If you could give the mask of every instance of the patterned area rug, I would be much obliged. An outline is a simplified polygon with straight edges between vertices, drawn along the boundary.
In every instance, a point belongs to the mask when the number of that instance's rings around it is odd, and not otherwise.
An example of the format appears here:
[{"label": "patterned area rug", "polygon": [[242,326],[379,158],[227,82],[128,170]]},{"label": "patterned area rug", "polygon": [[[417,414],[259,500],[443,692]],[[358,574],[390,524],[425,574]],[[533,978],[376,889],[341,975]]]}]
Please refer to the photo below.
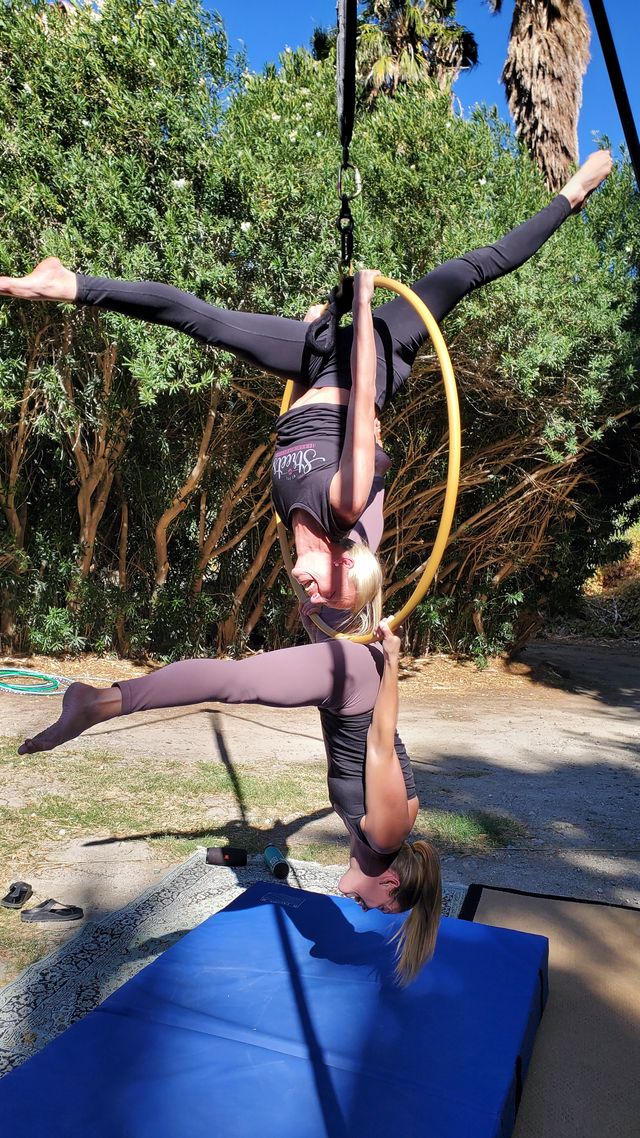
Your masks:
[{"label": "patterned area rug", "polygon": [[[24,971],[17,979],[0,991],[0,1076],[9,1072],[98,1005],[128,979],[202,921],[223,908],[250,885],[263,880],[272,880],[261,857],[253,858],[245,869],[207,866],[204,850],[200,850],[126,907],[97,922],[89,923],[76,937]],[[292,887],[333,894],[345,866],[327,866],[288,859],[291,869],[288,882]],[[443,916],[458,917],[466,892],[466,886],[445,884],[443,892]]]}]

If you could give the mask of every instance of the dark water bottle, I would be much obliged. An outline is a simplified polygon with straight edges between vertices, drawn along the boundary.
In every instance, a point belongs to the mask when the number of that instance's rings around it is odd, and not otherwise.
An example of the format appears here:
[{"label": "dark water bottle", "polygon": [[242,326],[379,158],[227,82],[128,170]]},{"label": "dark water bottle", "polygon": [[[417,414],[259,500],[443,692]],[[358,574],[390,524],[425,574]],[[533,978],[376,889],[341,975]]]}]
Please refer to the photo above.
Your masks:
[{"label": "dark water bottle", "polygon": [[247,862],[247,852],[245,849],[228,846],[226,847],[208,847],[206,853],[206,862],[211,865],[226,866],[246,866]]},{"label": "dark water bottle", "polygon": [[290,868],[286,859],[282,853],[276,846],[270,845],[264,850],[264,860],[267,866],[274,876],[279,879],[283,879],[287,877]]}]

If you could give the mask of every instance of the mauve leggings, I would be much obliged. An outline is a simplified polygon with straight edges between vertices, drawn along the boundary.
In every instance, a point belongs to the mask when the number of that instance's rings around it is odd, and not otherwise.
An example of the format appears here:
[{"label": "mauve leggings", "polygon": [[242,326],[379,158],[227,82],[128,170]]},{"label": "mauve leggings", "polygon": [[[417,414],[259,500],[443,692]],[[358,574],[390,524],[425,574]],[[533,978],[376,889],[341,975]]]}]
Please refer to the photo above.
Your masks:
[{"label": "mauve leggings", "polygon": [[347,640],[332,640],[269,652],[238,660],[214,659],[193,659],[174,663],[146,676],[116,683],[122,694],[122,714],[152,709],[210,702],[263,704],[278,707],[316,706],[349,716],[371,711],[375,704],[383,668],[383,655],[380,645],[360,645]]},{"label": "mauve leggings", "polygon": [[[301,321],[277,316],[220,309],[173,287],[162,283],[115,280],[78,275],[77,303],[91,305],[174,328],[200,341],[224,349],[261,368],[283,378],[321,386],[350,386],[349,353],[352,328],[341,328],[337,354],[323,360],[316,356],[312,362],[304,341],[308,325]],[[442,265],[412,285],[438,322],[442,320],[465,295],[523,265],[544,243],[572,212],[568,200],[560,194],[546,207],[493,245],[478,249]],[[427,333],[422,322],[407,302],[400,297],[373,310],[378,366],[376,383],[379,408],[404,383]]]}]

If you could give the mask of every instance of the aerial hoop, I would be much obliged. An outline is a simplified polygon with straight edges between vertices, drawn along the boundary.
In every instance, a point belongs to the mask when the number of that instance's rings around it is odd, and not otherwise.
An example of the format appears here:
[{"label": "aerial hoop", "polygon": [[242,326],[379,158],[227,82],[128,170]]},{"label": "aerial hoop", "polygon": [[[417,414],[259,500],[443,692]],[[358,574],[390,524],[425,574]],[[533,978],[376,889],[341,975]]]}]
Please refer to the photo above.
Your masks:
[{"label": "aerial hoop", "polygon": [[[461,453],[461,432],[459,406],[454,372],[447,347],[437,322],[425,304],[412,289],[390,278],[381,276],[375,279],[375,287],[390,290],[405,299],[414,309],[426,326],[439,362],[446,394],[449,436],[447,481],[442,513],[432,550],[416,587],[404,606],[389,620],[390,628],[395,629],[409,616],[425,596],[438,568],[448,541],[456,505],[459,481]],[[284,563],[293,589],[300,603],[304,603],[308,598],[303,588],[292,575],[293,565],[286,528],[276,512],[277,531]],[[337,632],[314,614],[310,619],[319,630],[336,639],[349,639],[356,643],[371,643],[374,639],[374,635],[351,635]],[[293,381],[287,381],[280,409],[281,416],[289,409],[294,386]]]}]

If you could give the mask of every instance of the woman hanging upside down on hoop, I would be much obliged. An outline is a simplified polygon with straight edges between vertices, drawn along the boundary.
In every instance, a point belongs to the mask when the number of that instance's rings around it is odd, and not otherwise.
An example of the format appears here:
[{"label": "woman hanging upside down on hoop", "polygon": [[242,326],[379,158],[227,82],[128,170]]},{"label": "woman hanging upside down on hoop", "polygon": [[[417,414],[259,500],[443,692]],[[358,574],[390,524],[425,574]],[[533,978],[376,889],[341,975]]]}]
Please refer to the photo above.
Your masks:
[{"label": "woman hanging upside down on hoop", "polygon": [[[368,270],[356,275],[353,294],[354,325],[339,328],[341,309],[334,298],[327,312],[311,323],[269,315],[225,311],[166,284],[96,278],[70,272],[56,258],[48,258],[25,278],[0,278],[0,293],[24,299],[64,301],[90,305],[178,329],[199,341],[224,349],[258,367],[297,384],[291,409],[278,419],[272,481],[274,504],[281,518],[293,531],[297,557],[295,574],[313,602],[361,614],[361,620],[350,631],[371,632],[378,620],[381,573],[377,560],[367,548],[344,540],[369,501],[375,461],[372,430],[375,415],[405,382],[427,333],[418,315],[402,297],[370,310],[374,273]],[[481,248],[441,265],[412,286],[438,322],[467,294],[519,267],[529,259],[605,178],[613,165],[608,151],[596,151],[545,208],[492,246]]]},{"label": "woman hanging upside down on hoop", "polygon": [[98,723],[133,712],[207,702],[263,704],[278,707],[315,706],[319,709],[327,758],[329,799],[350,834],[350,864],[339,883],[341,891],[355,899],[364,909],[376,908],[386,912],[411,911],[399,934],[398,982],[407,984],[433,952],[441,905],[441,885],[438,852],[425,841],[406,842],[418,813],[418,799],[409,759],[397,732],[399,639],[382,621],[377,633],[383,644],[366,645],[332,639],[252,656],[241,660],[194,659],[171,664],[147,676],[121,682],[105,690],[74,682],[65,694],[62,715],[56,723],[20,747],[21,755],[54,748]]}]

